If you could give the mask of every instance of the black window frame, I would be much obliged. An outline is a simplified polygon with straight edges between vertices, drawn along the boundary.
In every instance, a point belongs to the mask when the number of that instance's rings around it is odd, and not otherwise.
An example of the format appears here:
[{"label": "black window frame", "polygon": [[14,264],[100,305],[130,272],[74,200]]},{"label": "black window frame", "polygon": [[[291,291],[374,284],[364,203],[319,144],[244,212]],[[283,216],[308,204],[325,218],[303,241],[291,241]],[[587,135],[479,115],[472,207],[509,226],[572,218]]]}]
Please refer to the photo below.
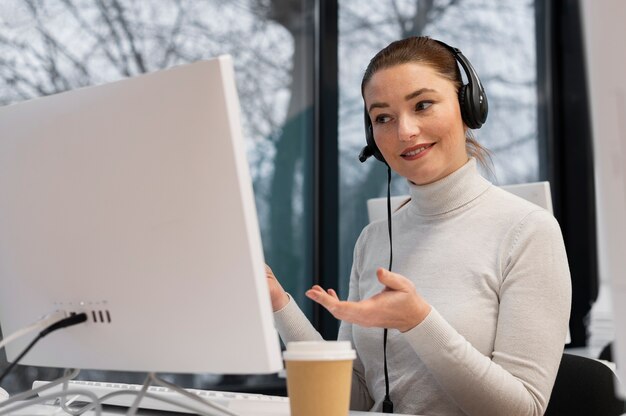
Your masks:
[{"label": "black window frame", "polygon": [[595,194],[591,118],[588,94],[582,16],[580,0],[556,0],[551,2],[536,1],[538,82],[539,102],[538,114],[539,128],[545,141],[540,144],[540,157],[541,177],[550,181],[555,215],[561,227],[568,256],[572,283],[572,306],[570,320],[571,343],[567,347],[586,347],[588,337],[587,322],[591,307],[598,297],[599,287],[596,232]]}]

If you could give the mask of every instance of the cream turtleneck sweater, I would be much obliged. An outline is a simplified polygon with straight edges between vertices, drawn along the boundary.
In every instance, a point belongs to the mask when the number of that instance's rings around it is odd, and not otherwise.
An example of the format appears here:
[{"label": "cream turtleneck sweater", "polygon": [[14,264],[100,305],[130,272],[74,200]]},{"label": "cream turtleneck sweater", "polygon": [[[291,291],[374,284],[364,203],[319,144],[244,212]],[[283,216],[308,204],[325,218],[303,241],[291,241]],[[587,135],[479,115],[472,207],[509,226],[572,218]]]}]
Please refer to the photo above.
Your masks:
[{"label": "cream turtleneck sweater", "polygon": [[[387,352],[391,393],[396,413],[433,415],[544,415],[563,350],[570,310],[571,288],[569,269],[560,228],[554,217],[544,210],[494,186],[480,176],[473,158],[466,165],[450,175],[434,183],[422,186],[410,185],[411,202],[393,215],[393,271],[413,280],[417,290],[433,308],[425,320],[407,332],[389,331]],[[351,409],[381,411],[385,391],[383,367],[383,329],[365,328],[342,321],[338,339],[351,340],[357,352],[354,368]],[[383,288],[375,276],[376,268],[388,266],[389,248],[386,219],[368,225],[360,235],[355,247],[348,299],[354,301],[371,297]],[[275,313],[276,326],[283,341],[321,339],[319,334],[292,300],[287,306]]]}]

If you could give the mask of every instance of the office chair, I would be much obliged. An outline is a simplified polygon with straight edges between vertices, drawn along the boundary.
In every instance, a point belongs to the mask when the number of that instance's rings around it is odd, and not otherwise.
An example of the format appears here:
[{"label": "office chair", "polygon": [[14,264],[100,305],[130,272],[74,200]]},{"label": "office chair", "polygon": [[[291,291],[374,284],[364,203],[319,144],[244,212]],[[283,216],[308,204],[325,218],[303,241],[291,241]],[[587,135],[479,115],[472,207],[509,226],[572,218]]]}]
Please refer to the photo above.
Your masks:
[{"label": "office chair", "polygon": [[598,359],[607,361],[612,362],[614,362],[612,350],[612,342],[609,342],[608,344],[604,346],[600,353],[598,357]]},{"label": "office chair", "polygon": [[597,360],[565,353],[562,357],[555,383],[545,416],[574,416],[578,415],[593,416],[614,416],[622,415],[626,410],[624,401],[615,397],[615,383],[617,379],[610,368]]}]

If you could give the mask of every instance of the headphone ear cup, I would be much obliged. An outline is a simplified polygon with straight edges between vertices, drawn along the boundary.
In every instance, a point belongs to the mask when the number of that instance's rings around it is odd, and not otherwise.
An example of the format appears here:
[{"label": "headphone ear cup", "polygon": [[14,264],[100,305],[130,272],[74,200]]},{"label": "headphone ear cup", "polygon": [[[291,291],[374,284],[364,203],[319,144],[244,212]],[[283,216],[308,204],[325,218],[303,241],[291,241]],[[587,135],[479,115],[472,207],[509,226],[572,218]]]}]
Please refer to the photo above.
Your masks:
[{"label": "headphone ear cup", "polygon": [[459,102],[462,119],[467,126],[472,129],[475,128],[475,123],[472,117],[471,112],[471,105],[468,101],[467,89],[468,85],[467,84],[461,86],[458,93]]},{"label": "headphone ear cup", "polygon": [[375,141],[373,131],[373,126],[366,110],[364,113],[365,126],[365,130],[367,146],[371,149],[372,155],[378,160],[386,164],[386,162],[382,154],[378,148]]},{"label": "headphone ear cup", "polygon": [[462,53],[459,49],[454,48],[439,40],[434,40],[447,49],[453,54],[455,59],[465,72],[468,82],[459,88],[458,95],[461,115],[464,123],[471,129],[480,129],[485,122],[488,114],[488,103],[486,94],[478,76],[468,59]]},{"label": "headphone ear cup", "polygon": [[465,124],[471,129],[478,129],[482,127],[486,118],[487,112],[487,108],[486,97],[484,102],[480,100],[481,94],[476,94],[475,85],[474,87],[470,84],[464,84],[459,90],[459,100],[462,118]]}]

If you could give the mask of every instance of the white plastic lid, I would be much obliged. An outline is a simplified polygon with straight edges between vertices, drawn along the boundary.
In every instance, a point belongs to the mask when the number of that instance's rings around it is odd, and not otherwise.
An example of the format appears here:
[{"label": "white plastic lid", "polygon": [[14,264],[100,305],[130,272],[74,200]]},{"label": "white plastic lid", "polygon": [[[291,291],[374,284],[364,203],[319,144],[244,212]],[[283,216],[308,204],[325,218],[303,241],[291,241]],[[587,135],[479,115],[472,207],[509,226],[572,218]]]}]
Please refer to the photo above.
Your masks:
[{"label": "white plastic lid", "polygon": [[300,361],[322,361],[345,360],[352,360],[356,358],[356,353],[352,348],[350,341],[301,341],[297,342],[289,342],[287,345],[287,350],[282,353],[285,360]]}]

